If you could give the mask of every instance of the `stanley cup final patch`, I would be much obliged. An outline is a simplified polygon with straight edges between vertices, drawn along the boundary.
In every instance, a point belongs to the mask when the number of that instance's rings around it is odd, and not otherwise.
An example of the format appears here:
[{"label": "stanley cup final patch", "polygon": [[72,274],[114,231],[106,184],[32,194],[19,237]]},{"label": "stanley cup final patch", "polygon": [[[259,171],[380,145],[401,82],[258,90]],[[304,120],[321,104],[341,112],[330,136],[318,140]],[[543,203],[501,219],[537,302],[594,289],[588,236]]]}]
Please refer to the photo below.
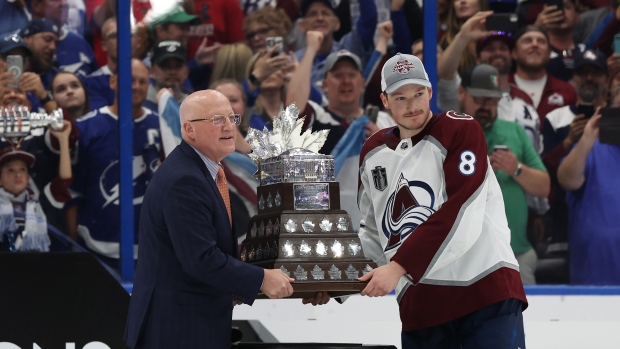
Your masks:
[{"label": "stanley cup final patch", "polygon": [[387,176],[385,167],[377,166],[372,170],[371,170],[373,178],[374,185],[377,190],[382,191],[386,189],[388,185],[387,180]]}]

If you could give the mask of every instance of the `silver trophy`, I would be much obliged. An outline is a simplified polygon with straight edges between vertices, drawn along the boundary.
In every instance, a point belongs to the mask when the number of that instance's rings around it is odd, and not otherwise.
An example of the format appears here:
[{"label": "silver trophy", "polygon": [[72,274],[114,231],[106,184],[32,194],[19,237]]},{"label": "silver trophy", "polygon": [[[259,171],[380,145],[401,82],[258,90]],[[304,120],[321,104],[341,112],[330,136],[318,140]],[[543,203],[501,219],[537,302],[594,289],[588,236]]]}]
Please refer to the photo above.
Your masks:
[{"label": "silver trophy", "polygon": [[302,133],[304,118],[298,118],[298,109],[292,104],[273,120],[273,131],[249,129],[248,139],[253,151],[250,155],[258,167],[256,176],[261,183],[257,189],[258,215],[251,217],[244,242],[241,247],[240,260],[269,269],[280,269],[286,274],[293,278],[294,298],[312,297],[317,291],[327,291],[332,296],[355,294],[365,287],[365,283],[360,282],[356,279],[375,264],[364,256],[359,238],[352,228],[350,215],[340,208],[339,183],[335,181],[333,156],[318,153],[327,138],[328,130],[313,133],[310,129]]},{"label": "silver trophy", "polygon": [[55,130],[61,130],[63,127],[63,114],[61,109],[57,109],[48,114],[48,113],[31,112],[27,107],[17,106],[18,107],[5,108],[0,110],[0,136],[10,140],[16,140],[28,136],[34,129],[43,128],[49,126]]}]

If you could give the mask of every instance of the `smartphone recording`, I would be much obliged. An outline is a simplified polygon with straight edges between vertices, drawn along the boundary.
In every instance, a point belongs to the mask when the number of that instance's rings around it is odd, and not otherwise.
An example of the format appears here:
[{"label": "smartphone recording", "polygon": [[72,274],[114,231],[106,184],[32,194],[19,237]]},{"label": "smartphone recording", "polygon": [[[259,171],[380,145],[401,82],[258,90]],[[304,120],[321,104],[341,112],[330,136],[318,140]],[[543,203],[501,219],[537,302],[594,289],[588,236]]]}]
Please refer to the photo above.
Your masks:
[{"label": "smartphone recording", "polygon": [[518,15],[511,13],[496,13],[498,14],[493,14],[486,18],[485,25],[486,30],[491,31],[499,31],[503,32],[512,33],[516,32],[519,28],[518,19]]},{"label": "smartphone recording", "polygon": [[620,107],[608,107],[600,110],[601,115],[601,119],[599,121],[599,142],[606,144],[613,144],[620,145]]},{"label": "smartphone recording", "polygon": [[594,115],[595,109],[594,105],[590,104],[580,104],[576,106],[576,113],[577,115],[582,114],[584,115],[584,119],[588,119],[592,117]]},{"label": "smartphone recording", "polygon": [[14,73],[13,82],[7,84],[6,86],[10,88],[14,88],[14,89],[18,88],[20,78],[23,71],[23,60],[22,56],[18,55],[9,55],[6,60],[7,64],[7,71]]},{"label": "smartphone recording", "polygon": [[284,49],[283,42],[283,38],[281,37],[267,37],[266,40],[266,49],[267,51],[271,49],[271,48],[275,46],[277,47],[272,54],[272,58],[283,53]]}]

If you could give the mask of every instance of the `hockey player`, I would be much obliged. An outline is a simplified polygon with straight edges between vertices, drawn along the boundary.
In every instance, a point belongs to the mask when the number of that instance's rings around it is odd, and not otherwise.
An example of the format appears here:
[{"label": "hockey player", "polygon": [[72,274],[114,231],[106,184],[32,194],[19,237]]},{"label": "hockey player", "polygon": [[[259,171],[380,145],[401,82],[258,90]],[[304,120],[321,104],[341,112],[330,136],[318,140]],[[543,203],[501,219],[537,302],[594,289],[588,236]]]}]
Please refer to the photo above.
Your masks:
[{"label": "hockey player", "polygon": [[511,348],[525,348],[522,311],[528,304],[520,278],[518,265],[510,246],[510,236],[500,189],[487,157],[487,148],[482,128],[471,116],[451,111],[436,115],[429,110],[432,88],[422,62],[414,56],[399,53],[386,62],[382,71],[382,102],[391,113],[398,126],[379,131],[367,140],[360,155],[360,185],[358,202],[362,215],[360,234],[366,256],[371,258],[380,266],[359,279],[370,282],[360,294],[370,296],[383,296],[396,289],[402,324],[402,348],[442,347]]}]

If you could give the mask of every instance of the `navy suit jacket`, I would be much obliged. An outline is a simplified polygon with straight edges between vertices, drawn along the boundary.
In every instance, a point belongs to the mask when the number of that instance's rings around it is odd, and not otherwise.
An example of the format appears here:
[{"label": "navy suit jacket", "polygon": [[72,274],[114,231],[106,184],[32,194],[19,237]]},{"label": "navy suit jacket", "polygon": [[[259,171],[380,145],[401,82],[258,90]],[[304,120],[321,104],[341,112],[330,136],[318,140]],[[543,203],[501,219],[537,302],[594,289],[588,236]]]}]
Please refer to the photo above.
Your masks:
[{"label": "navy suit jacket", "polygon": [[264,274],[263,269],[243,262],[235,258],[237,254],[237,240],[232,231],[223,200],[205,164],[193,148],[184,141],[165,159],[154,175],[147,189],[142,206],[139,234],[139,254],[134,285],[130,303],[124,341],[132,348],[230,348],[233,298],[251,305],[260,290]]}]

